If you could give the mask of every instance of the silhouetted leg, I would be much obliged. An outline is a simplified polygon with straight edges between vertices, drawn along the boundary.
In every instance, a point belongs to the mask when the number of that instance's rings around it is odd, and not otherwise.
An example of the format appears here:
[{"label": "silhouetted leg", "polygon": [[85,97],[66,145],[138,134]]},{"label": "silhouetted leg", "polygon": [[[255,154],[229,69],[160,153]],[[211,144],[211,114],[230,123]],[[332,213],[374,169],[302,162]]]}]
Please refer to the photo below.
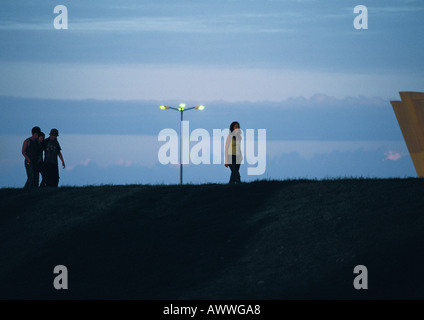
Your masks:
[{"label": "silhouetted leg", "polygon": [[230,184],[235,183],[240,183],[240,174],[239,172],[240,166],[241,165],[236,163],[236,156],[232,156],[232,161],[229,165],[231,172],[230,180],[229,182]]},{"label": "silhouetted leg", "polygon": [[26,159],[25,161],[25,167],[27,176],[27,180],[25,184],[24,188],[33,188],[37,186],[36,184],[35,186],[35,173],[36,173],[32,164],[33,163],[27,163]]},{"label": "silhouetted leg", "polygon": [[42,179],[40,185],[40,187],[45,187],[46,185],[46,177],[45,166],[43,162],[40,166],[40,172]]},{"label": "silhouetted leg", "polygon": [[39,186],[39,175],[40,173],[38,163],[34,168],[34,186],[37,187]]},{"label": "silhouetted leg", "polygon": [[57,165],[56,165],[54,169],[54,179],[53,181],[54,187],[58,187],[59,179],[59,169]]},{"label": "silhouetted leg", "polygon": [[236,178],[236,183],[241,183],[241,179],[239,171],[240,167],[240,164],[236,164],[236,173],[235,180]]},{"label": "silhouetted leg", "polygon": [[46,180],[46,186],[49,187],[54,187],[55,185],[55,164],[47,163],[45,164]]}]

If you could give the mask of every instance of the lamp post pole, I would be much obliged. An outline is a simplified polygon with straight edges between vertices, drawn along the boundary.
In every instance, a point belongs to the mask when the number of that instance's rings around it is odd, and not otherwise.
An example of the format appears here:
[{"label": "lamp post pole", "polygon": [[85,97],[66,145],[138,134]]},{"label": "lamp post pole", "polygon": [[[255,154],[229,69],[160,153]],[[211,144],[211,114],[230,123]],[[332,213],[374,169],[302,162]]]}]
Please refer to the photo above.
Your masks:
[{"label": "lamp post pole", "polygon": [[181,120],[180,123],[180,185],[184,184],[183,183],[183,174],[182,157],[183,148],[182,145],[183,141],[182,136],[182,132],[183,116],[184,108],[182,108],[180,107]]},{"label": "lamp post pole", "polygon": [[165,109],[170,109],[178,111],[180,111],[180,155],[179,159],[180,163],[180,185],[184,184],[183,183],[183,168],[182,164],[183,144],[182,130],[183,118],[183,112],[186,111],[194,109],[201,110],[205,108],[203,105],[192,107],[185,109],[186,105],[183,103],[181,103],[178,108],[171,107],[163,105],[160,106],[160,109],[164,110]]}]

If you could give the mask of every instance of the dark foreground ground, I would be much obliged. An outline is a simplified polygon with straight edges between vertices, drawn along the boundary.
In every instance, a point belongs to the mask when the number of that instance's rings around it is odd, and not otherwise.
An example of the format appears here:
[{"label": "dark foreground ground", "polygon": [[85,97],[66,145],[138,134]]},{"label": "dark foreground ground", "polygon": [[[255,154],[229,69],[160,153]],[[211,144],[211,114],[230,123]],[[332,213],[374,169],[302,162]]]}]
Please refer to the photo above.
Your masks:
[{"label": "dark foreground ground", "polygon": [[[424,299],[424,179],[342,179],[316,181],[310,180],[262,181],[233,186],[212,184],[175,186],[153,186],[147,185],[82,187],[63,187],[56,189],[42,189],[30,192],[20,189],[0,189],[0,299],[91,299],[194,300],[261,299],[268,300],[297,299]],[[56,275],[52,272],[56,265],[65,265],[68,271],[68,290],[57,290],[52,286]],[[364,265],[368,271],[368,289],[356,290],[353,285],[356,265]]]}]

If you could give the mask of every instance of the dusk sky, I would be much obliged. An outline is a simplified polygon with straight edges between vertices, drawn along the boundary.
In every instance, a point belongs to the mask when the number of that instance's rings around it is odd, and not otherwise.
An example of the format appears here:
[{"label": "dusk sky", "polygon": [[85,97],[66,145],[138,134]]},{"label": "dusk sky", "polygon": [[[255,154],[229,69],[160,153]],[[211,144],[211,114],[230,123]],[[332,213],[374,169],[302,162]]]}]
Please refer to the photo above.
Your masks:
[{"label": "dusk sky", "polygon": [[[246,164],[241,172],[245,181],[255,179],[314,178],[350,176],[375,177],[403,177],[416,175],[389,100],[399,100],[399,91],[424,91],[424,37],[424,2],[416,0],[359,1],[343,0],[318,1],[314,0],[191,0],[119,1],[115,0],[29,1],[3,0],[0,13],[0,106],[1,110],[0,129],[0,187],[22,187],[26,179],[21,150],[23,140],[30,135],[31,127],[37,125],[47,134],[52,127],[58,128],[67,169],[60,171],[62,185],[146,183],[179,183],[179,167],[161,165],[157,158],[159,146],[158,135],[162,129],[171,128],[179,133],[179,114],[171,110],[161,111],[158,105],[185,102],[189,106],[204,104],[207,108],[201,112],[196,110],[185,113],[185,120],[190,120],[190,129],[204,128],[212,135],[213,129],[226,129],[233,120],[239,120],[243,129],[267,129],[267,171],[261,176],[246,176]],[[228,182],[229,170],[222,165],[187,165],[186,182]],[[368,12],[368,29],[356,29],[354,7],[364,5]],[[68,29],[56,29],[54,23],[59,14],[53,11],[57,5],[66,6],[68,14]]]}]

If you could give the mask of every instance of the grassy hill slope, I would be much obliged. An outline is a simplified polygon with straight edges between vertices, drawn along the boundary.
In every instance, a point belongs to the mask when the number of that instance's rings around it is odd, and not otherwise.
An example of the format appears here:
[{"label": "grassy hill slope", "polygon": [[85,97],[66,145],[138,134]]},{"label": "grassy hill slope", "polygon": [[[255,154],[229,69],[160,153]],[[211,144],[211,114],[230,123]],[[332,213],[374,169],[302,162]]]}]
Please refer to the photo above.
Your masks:
[{"label": "grassy hill slope", "polygon": [[[337,180],[319,180],[258,181],[235,186],[215,184],[172,186],[131,185],[125,186],[67,187],[29,191],[18,189],[0,189],[0,299],[271,299],[424,299],[424,275],[422,268],[424,261],[424,179],[342,179]],[[65,265],[68,270],[68,290],[56,290],[53,286],[55,265]],[[353,268],[362,264],[368,268],[368,290],[355,290]]]}]

